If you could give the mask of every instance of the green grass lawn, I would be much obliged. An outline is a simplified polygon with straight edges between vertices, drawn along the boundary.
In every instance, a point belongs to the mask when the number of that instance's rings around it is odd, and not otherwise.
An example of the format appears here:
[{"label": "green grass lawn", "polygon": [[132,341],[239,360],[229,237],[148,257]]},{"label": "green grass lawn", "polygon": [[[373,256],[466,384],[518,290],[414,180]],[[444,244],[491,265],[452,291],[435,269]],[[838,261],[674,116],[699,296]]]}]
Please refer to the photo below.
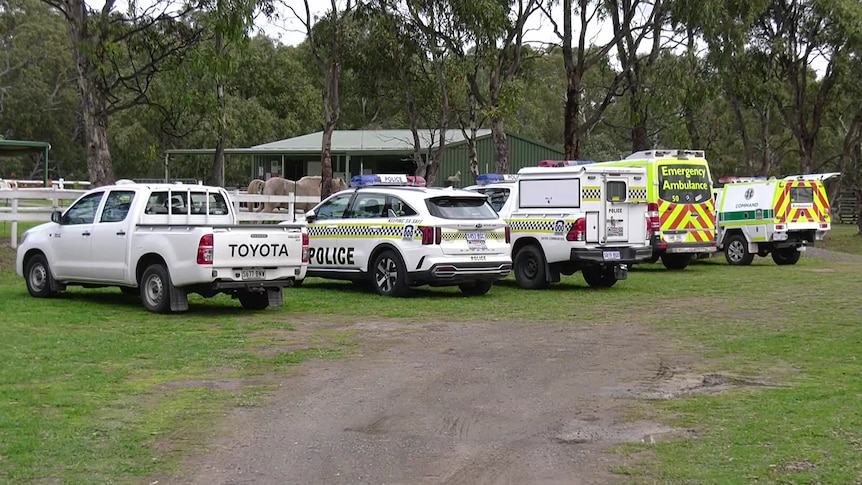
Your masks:
[{"label": "green grass lawn", "polygon": [[73,288],[57,299],[39,300],[28,297],[23,281],[14,275],[14,251],[0,244],[0,356],[0,482],[108,483],[137,480],[170,469],[181,455],[204,444],[216,419],[235,407],[264,403],[269,383],[308,358],[336,358],[354,351],[355,335],[349,331],[313,330],[303,322],[319,317],[334,322],[390,317],[417,323],[433,322],[522,321],[577,326],[629,321],[651,325],[677,344],[681,353],[699,355],[704,370],[773,379],[787,387],[746,389],[715,395],[639,404],[637,412],[696,432],[696,439],[623,447],[619,452],[632,454],[633,465],[622,470],[633,481],[647,483],[854,483],[862,479],[862,369],[859,297],[862,286],[862,263],[828,263],[805,256],[796,267],[778,267],[768,258],[757,258],[751,267],[729,267],[719,257],[697,263],[680,272],[669,272],[656,265],[637,266],[625,281],[608,290],[589,290],[578,274],[540,292],[519,290],[509,278],[483,297],[465,298],[455,289],[420,289],[409,299],[382,298],[355,290],[351,284],[310,279],[303,287],[286,291],[284,308],[249,314],[230,298],[192,299],[189,313],[155,316],[114,289],[92,290]]},{"label": "green grass lawn", "polygon": [[856,225],[844,224],[834,224],[822,242],[818,243],[818,246],[835,251],[857,254],[862,254],[862,235],[860,235]]}]

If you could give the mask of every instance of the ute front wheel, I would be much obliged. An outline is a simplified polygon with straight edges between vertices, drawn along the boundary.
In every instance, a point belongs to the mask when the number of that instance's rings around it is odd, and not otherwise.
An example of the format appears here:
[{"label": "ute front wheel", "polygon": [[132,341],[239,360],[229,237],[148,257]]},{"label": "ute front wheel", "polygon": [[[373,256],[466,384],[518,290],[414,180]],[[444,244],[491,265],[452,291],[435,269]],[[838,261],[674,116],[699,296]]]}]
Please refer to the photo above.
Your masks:
[{"label": "ute front wheel", "polygon": [[596,265],[594,266],[585,267],[582,271],[584,279],[590,287],[597,288],[608,288],[614,285],[617,281],[613,266],[608,266],[604,267]]},{"label": "ute front wheel", "polygon": [[156,313],[169,313],[171,310],[170,291],[172,286],[168,272],[165,266],[161,264],[154,264],[147,267],[143,274],[139,285],[142,304],[148,311]]},{"label": "ute front wheel", "polygon": [[243,308],[250,310],[263,310],[269,307],[269,299],[267,291],[259,292],[243,291],[239,293],[238,298]]},{"label": "ute front wheel", "polygon": [[38,254],[29,259],[27,263],[25,272],[26,278],[26,284],[29,294],[34,297],[45,298],[53,296],[55,292],[53,288],[54,282],[49,266],[46,259],[42,254]]}]

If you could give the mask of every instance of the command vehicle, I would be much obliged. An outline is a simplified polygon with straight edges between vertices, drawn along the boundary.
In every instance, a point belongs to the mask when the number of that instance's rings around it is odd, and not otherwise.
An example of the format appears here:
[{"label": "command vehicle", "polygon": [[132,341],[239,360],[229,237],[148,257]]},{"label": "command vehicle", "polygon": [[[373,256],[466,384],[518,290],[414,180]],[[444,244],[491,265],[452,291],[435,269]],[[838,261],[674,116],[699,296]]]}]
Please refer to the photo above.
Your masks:
[{"label": "command vehicle", "polygon": [[351,188],[334,194],[306,213],[310,238],[310,258],[308,276],[347,280],[370,285],[378,294],[386,296],[404,296],[414,287],[422,285],[439,286],[458,286],[464,294],[481,295],[488,292],[495,281],[507,276],[511,271],[509,232],[507,225],[481,195],[474,192],[445,188],[425,187],[424,178],[395,174],[354,176],[351,180]]},{"label": "command vehicle", "polygon": [[715,190],[718,222],[717,246],[723,250],[728,263],[734,265],[750,265],[755,255],[763,257],[770,255],[777,265],[791,265],[797,263],[806,247],[822,239],[831,228],[831,212],[826,189],[822,182],[839,173],[816,174],[788,176],[782,179],[759,177],[734,177],[719,179],[723,186]]},{"label": "command vehicle", "polygon": [[519,287],[529,289],[542,289],[561,279],[561,274],[572,275],[579,270],[590,287],[609,287],[626,278],[629,265],[649,259],[652,253],[649,241],[646,194],[646,171],[641,168],[581,166],[554,168],[524,168],[518,171],[517,180],[497,181],[472,188],[490,198],[503,201],[498,211],[512,229],[512,256],[516,281]]},{"label": "command vehicle", "polygon": [[24,233],[17,251],[16,272],[25,279],[29,293],[35,297],[48,297],[73,285],[88,287],[119,287],[125,295],[138,295],[146,310],[162,313],[188,310],[188,293],[196,293],[206,297],[227,293],[238,299],[244,308],[259,309],[283,304],[282,289],[303,278],[307,269],[308,237],[304,222],[280,225],[238,224],[228,194],[223,188],[198,185],[125,183],[89,190],[64,211],[53,212],[50,222],[35,227]]},{"label": "command vehicle", "polygon": [[[595,162],[594,166],[638,167],[647,170],[647,200],[650,213],[654,216],[650,228],[652,233],[651,244],[653,252],[650,262],[656,262],[659,258],[667,269],[684,269],[699,254],[708,254],[716,251],[714,202],[712,196],[713,183],[704,150],[659,150],[637,151],[622,160]],[[556,164],[577,163],[549,161],[547,165]]]}]

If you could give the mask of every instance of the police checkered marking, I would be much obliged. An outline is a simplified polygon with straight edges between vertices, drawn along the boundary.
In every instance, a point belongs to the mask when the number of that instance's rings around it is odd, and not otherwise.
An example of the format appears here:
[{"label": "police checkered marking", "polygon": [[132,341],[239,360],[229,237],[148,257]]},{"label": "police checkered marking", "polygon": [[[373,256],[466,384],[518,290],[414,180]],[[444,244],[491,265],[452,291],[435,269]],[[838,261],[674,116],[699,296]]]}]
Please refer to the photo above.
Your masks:
[{"label": "police checkered marking", "polygon": [[[457,232],[442,232],[442,240],[446,241],[457,240],[467,240],[467,235],[466,237],[467,232],[463,231]],[[501,232],[485,232],[485,240],[501,240],[505,239],[505,233]]]},{"label": "police checkered marking", "polygon": [[646,187],[629,187],[628,192],[628,199],[632,201],[642,201],[646,200],[647,196],[647,191]]},{"label": "police checkered marking", "polygon": [[394,238],[401,239],[405,233],[405,228],[403,224],[389,225],[368,225],[342,224],[334,227],[327,227],[312,225],[308,227],[309,237],[312,238],[333,237],[356,238]]},{"label": "police checkered marking", "polygon": [[545,220],[509,220],[512,232],[544,232],[558,234],[564,234],[571,229],[572,222],[568,221],[563,221],[551,219],[547,219]]},{"label": "police checkered marking", "polygon": [[600,200],[601,194],[601,187],[596,186],[592,186],[588,187],[586,186],[582,188],[581,196],[583,201],[596,201]]}]

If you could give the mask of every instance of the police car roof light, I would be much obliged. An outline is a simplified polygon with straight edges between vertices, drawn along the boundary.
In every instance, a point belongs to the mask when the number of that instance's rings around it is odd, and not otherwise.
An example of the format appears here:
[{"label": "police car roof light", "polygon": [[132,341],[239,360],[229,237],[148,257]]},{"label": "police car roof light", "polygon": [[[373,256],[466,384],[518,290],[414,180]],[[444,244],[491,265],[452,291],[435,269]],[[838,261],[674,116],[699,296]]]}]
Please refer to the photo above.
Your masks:
[{"label": "police car roof light", "polygon": [[539,167],[563,167],[574,166],[587,165],[596,163],[595,161],[589,160],[545,160],[539,162]]},{"label": "police car roof light", "polygon": [[370,175],[356,175],[351,178],[351,186],[360,187],[375,185],[394,186],[411,186],[424,187],[426,183],[425,179],[420,176],[410,176],[402,174],[374,174]]},{"label": "police car roof light", "polygon": [[491,183],[508,182],[517,180],[517,174],[482,174],[477,176],[476,181],[477,185],[486,185]]}]

